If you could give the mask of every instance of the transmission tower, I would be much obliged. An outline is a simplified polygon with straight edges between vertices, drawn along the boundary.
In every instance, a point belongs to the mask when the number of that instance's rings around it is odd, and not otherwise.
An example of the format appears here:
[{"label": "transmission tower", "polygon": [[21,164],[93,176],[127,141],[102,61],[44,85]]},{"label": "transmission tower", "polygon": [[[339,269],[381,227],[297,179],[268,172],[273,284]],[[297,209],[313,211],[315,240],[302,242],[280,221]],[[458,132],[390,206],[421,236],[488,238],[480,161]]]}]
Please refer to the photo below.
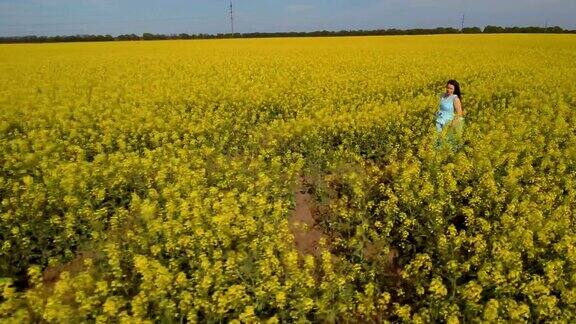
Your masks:
[{"label": "transmission tower", "polygon": [[465,15],[463,12],[461,22],[461,32],[463,32],[464,25],[465,19]]},{"label": "transmission tower", "polygon": [[234,14],[232,0],[230,0],[230,4],[229,9],[230,9],[229,14],[230,12],[230,19],[231,31],[232,37],[234,34]]}]

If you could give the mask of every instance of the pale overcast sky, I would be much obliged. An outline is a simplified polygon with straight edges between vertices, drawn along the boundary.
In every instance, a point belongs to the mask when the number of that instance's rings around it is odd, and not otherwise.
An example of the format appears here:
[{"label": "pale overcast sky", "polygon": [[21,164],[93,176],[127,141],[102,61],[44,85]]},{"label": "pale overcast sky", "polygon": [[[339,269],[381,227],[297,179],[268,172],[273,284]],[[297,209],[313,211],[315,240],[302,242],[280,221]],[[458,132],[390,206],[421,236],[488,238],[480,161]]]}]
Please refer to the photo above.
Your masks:
[{"label": "pale overcast sky", "polygon": [[[312,2],[287,0],[233,0],[235,12],[235,28],[237,32],[298,31],[354,29],[431,28],[442,26],[459,28],[461,16],[465,13],[465,25],[483,27],[487,25],[514,26],[533,26],[556,25],[569,29],[576,29],[576,0],[349,0],[320,0]],[[174,33],[227,33],[230,29],[228,9],[229,0],[166,0],[162,1],[142,0],[0,0],[0,36],[99,34],[115,35],[129,33],[141,34],[145,32],[169,34]]]}]

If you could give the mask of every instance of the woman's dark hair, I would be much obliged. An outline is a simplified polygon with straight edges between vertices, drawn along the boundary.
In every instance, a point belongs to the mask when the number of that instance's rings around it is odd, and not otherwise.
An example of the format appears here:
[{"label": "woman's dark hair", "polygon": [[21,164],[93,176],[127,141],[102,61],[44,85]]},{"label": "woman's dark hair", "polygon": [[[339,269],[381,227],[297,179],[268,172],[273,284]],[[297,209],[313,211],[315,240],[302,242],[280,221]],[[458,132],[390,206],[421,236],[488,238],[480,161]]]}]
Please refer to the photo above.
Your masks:
[{"label": "woman's dark hair", "polygon": [[457,95],[459,99],[463,99],[460,97],[462,97],[459,83],[455,80],[451,79],[452,80],[447,81],[447,85],[449,84],[454,86],[454,94],[456,94]]}]

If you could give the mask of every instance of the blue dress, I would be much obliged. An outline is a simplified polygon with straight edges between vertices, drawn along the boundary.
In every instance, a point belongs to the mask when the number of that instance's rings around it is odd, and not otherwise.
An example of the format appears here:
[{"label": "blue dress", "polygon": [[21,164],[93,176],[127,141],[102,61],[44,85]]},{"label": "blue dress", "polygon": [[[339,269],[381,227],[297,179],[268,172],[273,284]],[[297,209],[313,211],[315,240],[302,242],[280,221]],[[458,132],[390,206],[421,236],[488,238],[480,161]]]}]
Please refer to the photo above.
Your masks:
[{"label": "blue dress", "polygon": [[451,95],[445,98],[442,94],[440,101],[439,110],[436,114],[436,127],[438,132],[441,132],[445,125],[451,122],[455,115],[454,110],[454,101],[457,95]]}]

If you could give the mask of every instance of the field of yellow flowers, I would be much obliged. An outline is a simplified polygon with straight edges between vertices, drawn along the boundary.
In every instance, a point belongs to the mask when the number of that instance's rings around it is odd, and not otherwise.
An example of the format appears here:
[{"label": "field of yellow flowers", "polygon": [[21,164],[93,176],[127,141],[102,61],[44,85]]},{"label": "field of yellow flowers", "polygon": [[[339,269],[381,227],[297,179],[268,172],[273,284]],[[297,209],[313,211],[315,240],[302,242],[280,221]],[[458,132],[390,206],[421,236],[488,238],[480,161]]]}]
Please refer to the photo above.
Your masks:
[{"label": "field of yellow flowers", "polygon": [[[445,35],[384,37],[251,39],[14,45],[0,45],[0,322],[119,322],[123,323],[154,322],[365,322],[576,321],[576,37],[571,35]],[[435,148],[434,115],[446,81],[454,78],[462,84],[466,122],[459,149]],[[315,234],[312,252],[298,248],[291,219],[300,195],[307,194],[313,221],[302,227],[299,237]]]}]

